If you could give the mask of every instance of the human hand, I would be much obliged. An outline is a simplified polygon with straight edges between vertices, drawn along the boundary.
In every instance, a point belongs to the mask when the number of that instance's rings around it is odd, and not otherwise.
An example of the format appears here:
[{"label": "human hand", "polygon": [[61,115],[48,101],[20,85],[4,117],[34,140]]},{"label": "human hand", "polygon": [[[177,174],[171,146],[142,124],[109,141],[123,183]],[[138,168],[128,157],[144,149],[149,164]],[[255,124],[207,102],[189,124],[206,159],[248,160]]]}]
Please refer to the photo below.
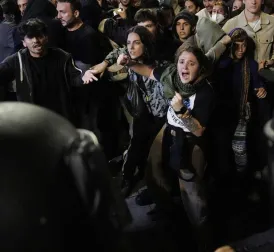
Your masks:
[{"label": "human hand", "polygon": [[117,64],[120,65],[124,66],[129,64],[130,62],[130,57],[127,55],[123,53],[121,54],[120,54],[117,60]]},{"label": "human hand", "polygon": [[183,106],[184,106],[183,103],[183,99],[181,95],[179,93],[175,92],[175,94],[171,101],[171,105],[174,111],[180,111]]},{"label": "human hand", "polygon": [[264,65],[266,69],[267,68],[270,67],[274,65],[274,60],[272,59],[268,60],[266,60]]},{"label": "human hand", "polygon": [[260,61],[259,64],[259,68],[258,66],[259,69],[257,70],[260,70],[264,68],[265,66],[265,61]]},{"label": "human hand", "polygon": [[262,88],[259,88],[253,89],[257,92],[256,95],[259,99],[262,99],[266,97],[267,93],[265,89],[261,87]]},{"label": "human hand", "polygon": [[102,6],[102,0],[97,0],[98,3],[101,8]]},{"label": "human hand", "polygon": [[89,83],[94,81],[98,81],[98,78],[94,75],[96,74],[96,70],[87,70],[82,78],[84,84],[89,84]]},{"label": "human hand", "polygon": [[226,35],[223,37],[222,38],[220,41],[222,44],[226,46],[227,45],[230,43],[231,43],[231,37],[228,35]]},{"label": "human hand", "polygon": [[274,65],[274,60],[272,59],[270,60],[263,60],[259,62],[259,70],[263,68],[268,68]]},{"label": "human hand", "polygon": [[236,251],[229,246],[225,246],[223,247],[222,247],[216,250],[215,252],[234,252]]}]

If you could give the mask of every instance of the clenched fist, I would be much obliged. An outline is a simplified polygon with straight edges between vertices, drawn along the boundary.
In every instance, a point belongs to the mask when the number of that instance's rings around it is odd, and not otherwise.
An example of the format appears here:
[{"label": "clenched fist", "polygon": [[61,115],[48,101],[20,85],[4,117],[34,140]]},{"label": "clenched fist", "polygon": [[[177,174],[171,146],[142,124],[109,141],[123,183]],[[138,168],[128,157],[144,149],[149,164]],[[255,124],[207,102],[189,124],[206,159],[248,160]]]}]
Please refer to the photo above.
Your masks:
[{"label": "clenched fist", "polygon": [[175,94],[171,101],[171,105],[174,111],[180,111],[183,106],[184,106],[183,102],[183,98],[182,97],[179,93],[175,92]]}]

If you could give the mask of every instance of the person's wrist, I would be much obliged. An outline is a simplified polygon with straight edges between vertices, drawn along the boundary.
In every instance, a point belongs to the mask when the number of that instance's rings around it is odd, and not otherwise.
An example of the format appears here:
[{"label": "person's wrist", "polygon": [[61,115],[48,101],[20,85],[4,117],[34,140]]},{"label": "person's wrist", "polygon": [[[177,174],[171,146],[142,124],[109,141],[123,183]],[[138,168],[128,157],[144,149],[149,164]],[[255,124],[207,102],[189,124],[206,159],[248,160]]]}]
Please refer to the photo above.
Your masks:
[{"label": "person's wrist", "polygon": [[183,106],[179,109],[181,110],[174,110],[175,114],[179,115],[180,114],[185,114],[187,112],[187,108],[184,106]]},{"label": "person's wrist", "polygon": [[105,60],[101,63],[105,66],[103,67],[107,67],[109,65],[109,61]]},{"label": "person's wrist", "polygon": [[136,64],[137,62],[130,59],[126,64],[127,67],[130,67]]}]

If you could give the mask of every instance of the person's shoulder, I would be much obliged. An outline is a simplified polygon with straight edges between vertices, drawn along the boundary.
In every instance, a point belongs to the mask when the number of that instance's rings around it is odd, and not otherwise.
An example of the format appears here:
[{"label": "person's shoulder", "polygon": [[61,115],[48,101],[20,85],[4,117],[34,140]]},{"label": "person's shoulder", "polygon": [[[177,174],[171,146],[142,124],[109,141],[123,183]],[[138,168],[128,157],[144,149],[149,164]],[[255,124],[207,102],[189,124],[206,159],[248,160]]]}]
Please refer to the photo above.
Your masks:
[{"label": "person's shoulder", "polygon": [[172,63],[173,64],[167,64],[162,68],[163,72],[162,71],[163,76],[161,77],[166,78],[170,78],[174,79],[172,78],[176,77],[177,70],[176,65]]},{"label": "person's shoulder", "polygon": [[206,8],[201,9],[198,13],[197,11],[196,16],[200,17],[198,18],[206,17]]},{"label": "person's shoulder", "polygon": [[67,58],[71,57],[71,54],[67,52],[60,48],[54,47],[50,47],[49,49],[48,47],[48,52],[51,54],[62,57]]},{"label": "person's shoulder", "polygon": [[21,49],[17,52],[18,53],[12,54],[15,56],[19,54],[22,55],[26,55],[28,51],[28,49],[27,48],[23,48]]},{"label": "person's shoulder", "polygon": [[177,71],[176,66],[175,64],[168,64],[162,67],[156,67],[154,70],[154,75],[156,74],[157,77],[155,78],[157,79],[164,84],[171,85],[175,80]]},{"label": "person's shoulder", "polygon": [[257,66],[258,66],[257,60],[256,62],[252,57],[249,57],[248,59],[249,63],[252,67]]},{"label": "person's shoulder", "polygon": [[204,83],[201,87],[197,93],[197,95],[198,95],[207,99],[211,99],[215,96],[213,88],[209,82],[209,81],[205,79],[204,81],[203,79]]},{"label": "person's shoulder", "polygon": [[95,34],[96,32],[91,26],[87,24],[83,24],[82,27],[83,30],[88,34]]},{"label": "person's shoulder", "polygon": [[202,16],[200,17],[199,18],[197,22],[197,25],[201,25],[205,23],[210,23],[214,21],[212,21],[208,18],[204,16]]},{"label": "person's shoulder", "polygon": [[180,46],[184,47],[193,46],[197,46],[197,42],[195,38],[195,35],[192,35]]},{"label": "person's shoulder", "polygon": [[18,58],[18,53],[15,53],[11,55],[6,57],[1,63],[0,61],[0,64],[4,63],[8,63],[8,64],[12,62],[16,59]]},{"label": "person's shoulder", "polygon": [[274,23],[274,16],[272,15],[267,14],[267,16],[271,22],[272,23]]},{"label": "person's shoulder", "polygon": [[20,62],[24,61],[25,56],[26,58],[27,52],[28,49],[24,48],[22,49],[21,49],[17,52],[16,52],[9,56],[4,59],[2,63],[1,61],[0,64],[3,63],[7,64],[12,65],[17,61],[17,62],[19,61]]},{"label": "person's shoulder", "polygon": [[250,66],[251,72],[257,72],[258,70],[258,64],[253,58],[249,58],[248,61]]},{"label": "person's shoulder", "polygon": [[14,23],[2,21],[0,24],[0,29],[2,30],[3,29],[8,30],[12,30],[17,28],[17,25]]},{"label": "person's shoulder", "polygon": [[197,30],[206,31],[207,33],[209,29],[220,30],[221,30],[220,26],[218,24],[207,17],[200,17],[198,20],[196,27]]},{"label": "person's shoulder", "polygon": [[230,24],[235,22],[239,19],[239,15],[241,14],[239,14],[237,15],[232,18],[228,20],[226,24]]},{"label": "person's shoulder", "polygon": [[212,107],[215,103],[215,94],[213,88],[209,82],[205,79],[204,81],[204,85],[202,85],[200,89],[196,92],[195,102],[195,106],[196,110],[198,108],[204,111],[204,109],[208,110],[207,109]]},{"label": "person's shoulder", "polygon": [[270,21],[271,25],[272,24],[274,23],[274,16],[268,14],[264,12],[261,12],[261,19],[265,19]]},{"label": "person's shoulder", "polygon": [[228,20],[227,21],[224,25],[223,27],[223,31],[224,29],[227,33],[229,32],[236,27],[234,26],[238,24],[238,23],[242,23],[241,18],[241,16],[243,12],[241,12],[241,13]]}]

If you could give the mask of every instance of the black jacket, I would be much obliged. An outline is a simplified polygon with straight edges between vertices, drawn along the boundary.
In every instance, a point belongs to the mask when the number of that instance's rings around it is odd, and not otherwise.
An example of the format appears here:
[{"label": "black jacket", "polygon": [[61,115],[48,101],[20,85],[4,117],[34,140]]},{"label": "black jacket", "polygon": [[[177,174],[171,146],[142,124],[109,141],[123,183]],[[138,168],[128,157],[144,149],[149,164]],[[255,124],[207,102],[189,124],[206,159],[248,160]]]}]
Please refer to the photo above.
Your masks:
[{"label": "black jacket", "polygon": [[[29,62],[29,58],[27,49],[23,49],[18,52],[8,57],[4,62],[0,64],[0,85],[6,85],[10,82],[15,79],[16,81],[16,92],[18,101],[26,102],[30,103],[34,103],[33,90],[33,84],[31,71]],[[56,75],[55,78],[56,80],[55,85],[59,85],[61,91],[60,100],[62,111],[58,111],[58,113],[70,120],[73,121],[73,112],[74,110],[71,101],[71,86],[79,86],[83,85],[81,77],[81,71],[75,67],[71,55],[60,49],[56,48],[49,48],[47,53],[51,55],[51,59],[58,62],[58,70],[54,69],[52,72],[60,71],[60,75]],[[52,65],[56,68],[56,63]]]}]

